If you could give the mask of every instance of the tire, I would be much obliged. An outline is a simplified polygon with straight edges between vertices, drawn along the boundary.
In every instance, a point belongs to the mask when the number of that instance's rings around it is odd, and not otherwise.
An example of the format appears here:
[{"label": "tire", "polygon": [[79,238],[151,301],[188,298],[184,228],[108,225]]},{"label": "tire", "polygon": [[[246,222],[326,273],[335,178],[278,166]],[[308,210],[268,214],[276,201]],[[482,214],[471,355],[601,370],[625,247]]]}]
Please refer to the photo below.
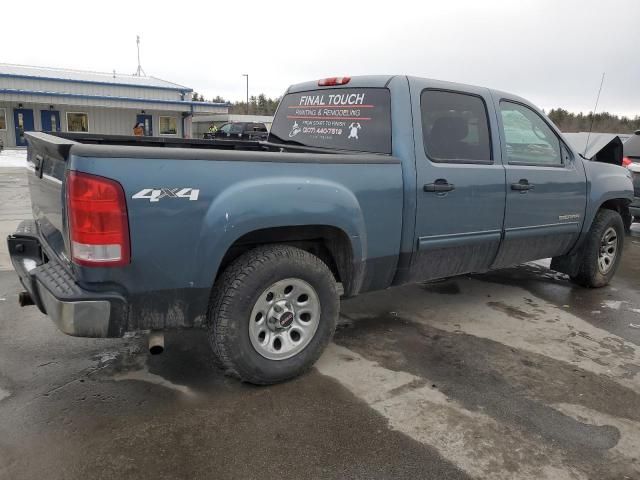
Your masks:
[{"label": "tire", "polygon": [[298,376],[309,370],[319,357],[333,336],[339,312],[339,298],[334,277],[328,266],[317,257],[301,249],[285,245],[260,246],[247,252],[231,263],[215,283],[210,301],[208,316],[208,337],[217,361],[227,374],[249,383],[264,385],[282,382]]},{"label": "tire", "polygon": [[[618,212],[601,208],[598,212],[590,229],[588,237],[585,241],[580,268],[577,275],[570,277],[573,282],[582,286],[590,288],[598,288],[608,285],[619,265],[622,255],[625,231],[623,221]],[[615,248],[615,254],[606,264],[607,268],[601,267],[601,248],[606,237],[610,239],[612,234],[616,235]],[[612,251],[608,247],[607,252]]]}]

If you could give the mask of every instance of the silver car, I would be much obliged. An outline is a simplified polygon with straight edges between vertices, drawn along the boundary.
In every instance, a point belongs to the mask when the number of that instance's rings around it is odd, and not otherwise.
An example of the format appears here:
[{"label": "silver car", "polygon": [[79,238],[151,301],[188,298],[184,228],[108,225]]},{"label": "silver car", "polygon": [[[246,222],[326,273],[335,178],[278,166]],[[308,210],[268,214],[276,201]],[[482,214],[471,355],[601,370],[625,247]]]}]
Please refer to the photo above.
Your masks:
[{"label": "silver car", "polygon": [[640,129],[624,143],[624,155],[623,166],[625,166],[632,172],[633,176],[634,192],[635,198],[630,207],[630,212],[634,218],[634,222],[640,222]]}]

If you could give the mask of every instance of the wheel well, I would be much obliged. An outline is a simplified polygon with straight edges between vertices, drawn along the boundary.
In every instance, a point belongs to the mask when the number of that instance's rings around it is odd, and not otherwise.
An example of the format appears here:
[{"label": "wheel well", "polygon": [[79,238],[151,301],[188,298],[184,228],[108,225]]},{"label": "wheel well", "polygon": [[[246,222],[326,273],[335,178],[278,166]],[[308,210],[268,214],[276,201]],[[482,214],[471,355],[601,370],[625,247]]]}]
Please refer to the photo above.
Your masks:
[{"label": "wheel well", "polygon": [[612,210],[617,212],[621,215],[625,228],[625,230],[629,231],[632,221],[632,217],[629,210],[628,206],[630,202],[626,199],[611,199],[603,203],[600,207],[600,209],[605,209]]},{"label": "wheel well", "polygon": [[337,282],[342,282],[345,293],[351,291],[351,283],[353,279],[353,254],[351,244],[348,235],[342,230],[336,227],[320,225],[306,225],[304,226],[284,226],[258,230],[245,234],[234,242],[225,254],[218,270],[219,276],[231,262],[247,251],[260,245],[273,244],[287,244],[309,252],[317,256],[325,262],[332,272]]}]

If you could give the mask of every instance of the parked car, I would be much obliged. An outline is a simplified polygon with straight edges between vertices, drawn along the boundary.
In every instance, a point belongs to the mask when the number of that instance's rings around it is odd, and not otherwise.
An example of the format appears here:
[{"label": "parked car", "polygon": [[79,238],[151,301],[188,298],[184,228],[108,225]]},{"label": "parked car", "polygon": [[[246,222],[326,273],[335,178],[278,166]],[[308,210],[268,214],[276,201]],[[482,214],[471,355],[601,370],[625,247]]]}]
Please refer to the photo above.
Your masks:
[{"label": "parked car", "polygon": [[599,288],[611,281],[620,261],[633,190],[630,171],[618,165],[583,160],[542,112],[521,97],[485,88],[404,76],[367,76],[328,79],[291,86],[283,97],[263,151],[236,150],[179,139],[137,139],[79,134],[60,136],[27,132],[30,188],[34,219],[23,221],[8,241],[12,262],[24,286],[20,304],[35,303],[66,334],[90,337],[119,337],[130,331],[151,331],[150,347],[160,351],[163,330],[206,327],[213,352],[226,371],[249,383],[268,384],[291,379],[310,368],[333,336],[339,311],[339,289],[346,297],[403,284],[501,268],[552,256],[551,268],[568,274],[576,284]]},{"label": "parked car", "polygon": [[632,173],[633,177],[634,193],[635,198],[629,208],[635,222],[640,222],[640,129],[623,144],[624,152],[624,156],[623,165],[627,167]]},{"label": "parked car", "polygon": [[266,140],[268,133],[267,127],[264,123],[250,122],[234,122],[230,123],[226,123],[221,126],[214,132],[207,132],[203,135],[205,139],[222,139],[245,140],[251,140],[255,141]]}]

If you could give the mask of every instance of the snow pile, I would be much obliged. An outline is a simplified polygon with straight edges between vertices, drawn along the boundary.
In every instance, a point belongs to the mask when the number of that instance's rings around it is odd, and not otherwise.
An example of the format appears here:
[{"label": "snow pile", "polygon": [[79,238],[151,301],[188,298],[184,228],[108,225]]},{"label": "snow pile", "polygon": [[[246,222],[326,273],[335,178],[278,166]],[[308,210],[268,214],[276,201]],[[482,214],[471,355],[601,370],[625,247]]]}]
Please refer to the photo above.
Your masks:
[{"label": "snow pile", "polygon": [[27,162],[26,160],[27,156],[27,152],[25,148],[25,150],[9,149],[5,149],[0,152],[0,168],[5,167],[10,167],[14,168],[19,167],[27,167]]}]

